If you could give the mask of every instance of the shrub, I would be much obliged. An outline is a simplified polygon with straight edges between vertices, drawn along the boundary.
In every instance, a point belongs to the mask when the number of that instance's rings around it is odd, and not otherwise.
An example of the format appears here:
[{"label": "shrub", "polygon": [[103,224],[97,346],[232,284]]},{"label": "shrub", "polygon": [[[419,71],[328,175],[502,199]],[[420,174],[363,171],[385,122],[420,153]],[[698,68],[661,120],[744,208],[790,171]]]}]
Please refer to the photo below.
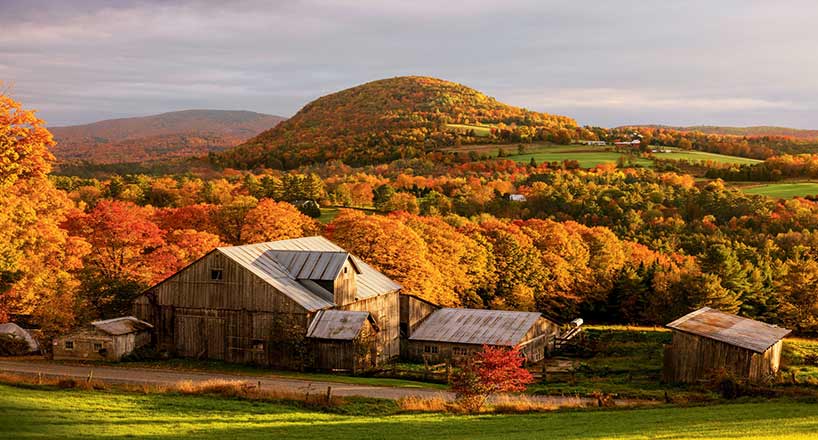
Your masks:
[{"label": "shrub", "polygon": [[7,334],[0,334],[0,356],[17,356],[26,354],[30,352],[30,348],[26,340],[15,335]]},{"label": "shrub", "polygon": [[534,381],[529,371],[522,367],[524,359],[517,347],[510,349],[484,346],[482,351],[472,356],[453,378],[452,388],[456,395],[458,404],[467,412],[478,412],[490,396],[497,393],[517,392],[524,391],[527,385]]}]

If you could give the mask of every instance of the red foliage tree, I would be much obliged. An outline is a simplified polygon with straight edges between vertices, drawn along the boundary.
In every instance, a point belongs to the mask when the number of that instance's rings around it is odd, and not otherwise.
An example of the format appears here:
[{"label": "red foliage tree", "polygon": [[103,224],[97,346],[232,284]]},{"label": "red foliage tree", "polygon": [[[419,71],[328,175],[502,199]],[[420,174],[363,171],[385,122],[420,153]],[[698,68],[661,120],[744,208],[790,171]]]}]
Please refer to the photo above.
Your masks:
[{"label": "red foliage tree", "polygon": [[524,358],[517,347],[511,348],[493,347],[484,345],[482,351],[474,355],[452,379],[452,389],[456,394],[458,401],[464,409],[470,412],[476,412],[480,410],[491,395],[498,393],[517,392],[524,391],[527,385],[533,382],[533,378],[530,372],[523,367]]}]

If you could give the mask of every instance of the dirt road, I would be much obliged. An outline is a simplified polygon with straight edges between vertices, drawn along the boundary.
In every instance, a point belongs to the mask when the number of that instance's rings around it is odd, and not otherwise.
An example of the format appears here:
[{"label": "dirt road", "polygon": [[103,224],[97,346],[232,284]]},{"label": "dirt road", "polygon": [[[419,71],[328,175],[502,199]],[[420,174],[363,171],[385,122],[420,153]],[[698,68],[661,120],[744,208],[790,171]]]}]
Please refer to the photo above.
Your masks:
[{"label": "dirt road", "polygon": [[316,381],[273,376],[261,376],[181,371],[177,370],[118,367],[66,365],[45,361],[0,361],[0,371],[11,373],[36,375],[41,372],[44,376],[57,377],[86,378],[91,372],[94,379],[111,383],[168,385],[187,380],[195,382],[217,379],[245,381],[254,385],[260,383],[262,389],[271,389],[291,392],[316,393],[326,392],[327,387],[332,387],[332,394],[340,396],[358,396],[391,399],[397,399],[408,396],[420,396],[425,397],[442,396],[448,399],[454,398],[452,394],[445,391],[432,389],[358,385],[324,381]]}]

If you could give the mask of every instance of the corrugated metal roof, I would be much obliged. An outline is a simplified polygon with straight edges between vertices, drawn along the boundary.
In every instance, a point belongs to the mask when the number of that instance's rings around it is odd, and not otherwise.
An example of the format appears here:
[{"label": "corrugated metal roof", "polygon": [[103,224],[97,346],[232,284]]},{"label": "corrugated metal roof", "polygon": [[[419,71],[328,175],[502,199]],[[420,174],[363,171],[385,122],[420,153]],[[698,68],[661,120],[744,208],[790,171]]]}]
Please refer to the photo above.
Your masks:
[{"label": "corrugated metal roof", "polygon": [[96,328],[96,329],[111,335],[121,335],[136,332],[153,328],[151,324],[140,320],[132,316],[125,316],[127,317],[122,317],[105,320],[95,321],[90,324]]},{"label": "corrugated metal roof", "polygon": [[361,330],[369,317],[369,312],[359,311],[324,310],[318,312],[315,318],[310,325],[307,332],[307,337],[311,338],[341,340],[353,340],[360,334]]},{"label": "corrugated metal roof", "polygon": [[443,308],[434,312],[421,323],[411,335],[410,340],[502,346],[513,346],[521,343],[525,335],[541,316],[538,312],[528,312],[449,308]]},{"label": "corrugated metal roof", "polygon": [[269,251],[270,257],[278,262],[287,269],[290,274],[297,279],[302,279],[331,281],[335,280],[344,264],[350,257],[349,253],[342,251],[317,251],[295,250],[273,250]]},{"label": "corrugated metal roof", "polygon": [[712,339],[732,345],[757,352],[762,353],[790,333],[790,330],[750,319],[718,311],[708,307],[704,307],[667,324],[667,327],[673,329]]},{"label": "corrugated metal roof", "polygon": [[[299,277],[321,273],[322,277],[333,271],[335,266],[340,262],[339,270],[346,258],[350,258],[357,269],[357,292],[356,299],[364,299],[397,290],[402,287],[356,257],[348,254],[345,250],[323,237],[316,236],[270,242],[217,248],[221,253],[249,270],[306,309],[312,311],[324,309],[334,306],[333,302],[320,292],[316,293],[298,280],[305,280]],[[322,280],[326,278],[308,278]]]}]

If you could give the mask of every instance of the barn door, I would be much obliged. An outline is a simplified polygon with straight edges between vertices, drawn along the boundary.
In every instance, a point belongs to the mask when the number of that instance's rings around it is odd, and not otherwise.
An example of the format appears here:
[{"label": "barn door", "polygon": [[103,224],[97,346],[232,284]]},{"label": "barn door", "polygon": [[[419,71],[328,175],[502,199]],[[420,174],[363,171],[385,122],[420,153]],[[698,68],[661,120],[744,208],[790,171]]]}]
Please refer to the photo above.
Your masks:
[{"label": "barn door", "polygon": [[204,318],[204,328],[206,332],[207,354],[208,359],[225,360],[225,320],[218,318]]},{"label": "barn door", "polygon": [[177,315],[175,321],[176,349],[178,356],[221,360],[225,359],[225,319],[197,316]]},{"label": "barn door", "polygon": [[202,329],[203,319],[198,316],[175,315],[174,325],[175,345],[178,356],[185,357],[198,357],[203,355],[206,351],[206,341],[205,336],[201,330]]}]

